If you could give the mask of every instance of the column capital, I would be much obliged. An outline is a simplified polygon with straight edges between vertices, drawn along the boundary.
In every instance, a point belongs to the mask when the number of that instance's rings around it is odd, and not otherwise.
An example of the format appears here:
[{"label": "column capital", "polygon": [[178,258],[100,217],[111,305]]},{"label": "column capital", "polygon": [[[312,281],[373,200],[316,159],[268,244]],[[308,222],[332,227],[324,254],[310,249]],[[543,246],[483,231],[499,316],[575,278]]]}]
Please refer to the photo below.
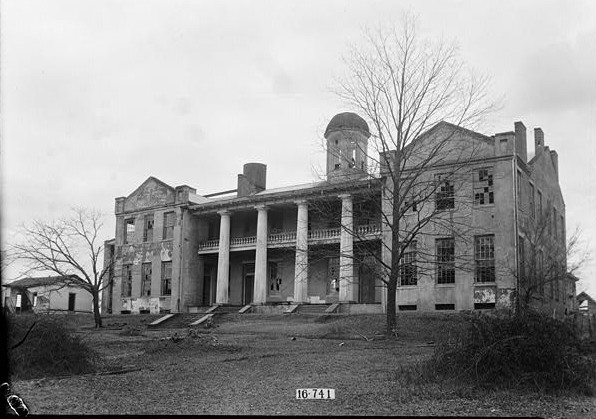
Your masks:
[{"label": "column capital", "polygon": [[219,210],[221,211],[217,211],[217,212],[220,216],[231,215],[231,211],[227,210]]},{"label": "column capital", "polygon": [[309,203],[307,199],[298,199],[293,202],[297,205],[302,205],[307,204]]},{"label": "column capital", "polygon": [[265,211],[269,209],[269,207],[267,205],[263,204],[256,204],[254,208],[259,211],[265,210]]},{"label": "column capital", "polygon": [[352,194],[348,193],[342,193],[344,194],[339,194],[338,197],[339,198],[343,200],[350,199],[352,198]]}]

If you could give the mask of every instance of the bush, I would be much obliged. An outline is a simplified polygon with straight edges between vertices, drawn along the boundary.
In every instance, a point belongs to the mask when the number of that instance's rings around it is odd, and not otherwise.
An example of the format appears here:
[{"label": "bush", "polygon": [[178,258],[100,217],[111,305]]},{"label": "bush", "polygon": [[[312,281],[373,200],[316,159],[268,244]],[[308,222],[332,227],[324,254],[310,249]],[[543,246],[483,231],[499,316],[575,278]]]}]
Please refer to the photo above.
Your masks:
[{"label": "bush", "polygon": [[434,355],[423,367],[426,371],[421,374],[426,377],[439,376],[457,379],[466,379],[488,387],[536,387],[542,390],[571,389],[592,395],[596,381],[596,362],[593,348],[588,348],[581,342],[572,326],[552,318],[531,312],[523,315],[513,315],[509,313],[497,313],[493,315],[474,315],[468,318],[464,327],[437,345]]},{"label": "bush", "polygon": [[[18,378],[25,379],[60,375],[89,373],[96,371],[96,366],[99,359],[98,355],[93,351],[77,336],[71,334],[62,321],[60,316],[41,315],[37,316],[23,315],[14,315],[8,318],[9,334],[9,363],[11,373]],[[24,341],[18,345],[34,322],[34,326]]]}]

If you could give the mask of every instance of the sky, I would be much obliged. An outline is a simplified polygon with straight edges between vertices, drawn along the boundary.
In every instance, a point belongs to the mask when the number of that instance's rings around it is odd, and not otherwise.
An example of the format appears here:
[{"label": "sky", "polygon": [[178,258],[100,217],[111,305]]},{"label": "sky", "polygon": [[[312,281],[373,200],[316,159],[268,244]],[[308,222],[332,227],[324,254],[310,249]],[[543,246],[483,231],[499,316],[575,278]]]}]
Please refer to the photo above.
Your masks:
[{"label": "sky", "polygon": [[[114,198],[128,195],[151,175],[173,186],[188,184],[201,195],[234,188],[244,162],[267,163],[267,188],[315,181],[326,162],[321,140],[326,124],[337,113],[349,110],[333,92],[334,80],[343,75],[342,56],[361,41],[364,28],[397,23],[405,10],[417,15],[421,36],[458,42],[460,55],[475,71],[492,76],[491,93],[503,106],[486,120],[484,135],[513,130],[514,121],[522,120],[528,129],[528,153],[533,155],[533,127],[543,128],[546,145],[558,152],[560,181],[566,205],[567,233],[581,227],[584,247],[592,256],[579,273],[578,291],[586,291],[596,298],[596,4],[593,0],[545,1],[492,1],[270,0],[151,1],[147,0],[3,0],[0,9],[0,155],[2,186],[1,232],[4,246],[14,240],[20,224],[36,219],[49,220],[67,215],[73,206],[96,208],[105,213],[104,239],[115,236]],[[14,265],[6,273],[7,279],[19,274]]]}]

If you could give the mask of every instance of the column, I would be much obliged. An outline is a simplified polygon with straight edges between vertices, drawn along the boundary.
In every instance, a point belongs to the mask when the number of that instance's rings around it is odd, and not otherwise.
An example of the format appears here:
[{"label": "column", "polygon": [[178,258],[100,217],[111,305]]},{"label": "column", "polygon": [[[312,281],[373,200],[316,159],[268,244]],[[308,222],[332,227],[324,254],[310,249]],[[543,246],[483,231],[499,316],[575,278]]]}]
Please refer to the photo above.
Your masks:
[{"label": "column", "polygon": [[219,211],[220,219],[220,228],[219,247],[218,262],[217,279],[216,300],[216,304],[227,304],[229,300],[229,256],[230,234],[230,211]]},{"label": "column", "polygon": [[257,223],[256,253],[255,258],[255,271],[254,288],[253,303],[258,304],[266,304],[267,288],[267,249],[268,227],[268,219],[267,206],[261,205],[256,207],[258,212]]},{"label": "column", "polygon": [[347,194],[338,195],[342,200],[341,230],[340,239],[340,256],[339,279],[339,302],[354,302],[354,271],[353,238],[353,204],[351,195]]},{"label": "column", "polygon": [[298,207],[297,220],[296,243],[295,273],[294,284],[294,303],[302,303],[307,302],[308,298],[308,204],[306,200],[296,201]]}]

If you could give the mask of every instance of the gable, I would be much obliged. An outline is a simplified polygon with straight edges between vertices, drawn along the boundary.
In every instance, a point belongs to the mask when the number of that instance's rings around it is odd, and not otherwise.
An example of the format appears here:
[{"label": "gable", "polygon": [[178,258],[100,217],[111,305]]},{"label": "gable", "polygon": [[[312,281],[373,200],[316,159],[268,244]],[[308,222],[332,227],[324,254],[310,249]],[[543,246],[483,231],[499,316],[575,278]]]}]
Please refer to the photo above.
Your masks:
[{"label": "gable", "polygon": [[124,211],[131,211],[159,206],[164,206],[168,204],[173,204],[175,200],[175,189],[154,177],[150,177],[125,199],[124,204]]},{"label": "gable", "polygon": [[408,159],[407,166],[411,167],[423,162],[430,154],[435,155],[432,159],[432,165],[451,163],[463,160],[474,159],[494,156],[494,142],[492,138],[457,126],[446,122],[441,122],[422,134],[406,147],[404,152],[408,153]]},{"label": "gable", "polygon": [[532,177],[542,191],[547,191],[549,198],[554,200],[559,210],[563,210],[564,201],[555,167],[548,147],[544,147],[543,151],[536,155],[528,164],[532,173]]}]

